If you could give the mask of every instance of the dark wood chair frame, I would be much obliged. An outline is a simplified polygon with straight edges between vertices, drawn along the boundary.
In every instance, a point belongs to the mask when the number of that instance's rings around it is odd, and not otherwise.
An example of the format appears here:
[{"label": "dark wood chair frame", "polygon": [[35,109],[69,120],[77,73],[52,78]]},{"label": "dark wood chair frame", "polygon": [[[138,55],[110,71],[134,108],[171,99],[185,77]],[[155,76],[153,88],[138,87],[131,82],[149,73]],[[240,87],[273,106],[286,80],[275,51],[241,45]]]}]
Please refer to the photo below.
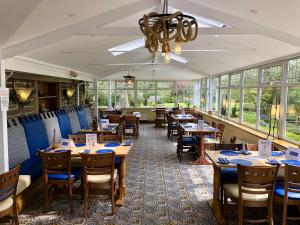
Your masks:
[{"label": "dark wood chair frame", "polygon": [[164,128],[165,127],[166,117],[166,111],[163,107],[162,109],[156,109],[155,122],[155,128],[162,128],[162,127]]},{"label": "dark wood chair frame", "polygon": [[[178,130],[177,147],[177,159],[178,157],[180,164],[182,161],[182,157],[183,153],[188,154],[194,155],[193,156],[195,159],[198,154],[198,152],[199,144],[197,143],[188,145],[184,145],[183,141],[184,135],[185,134],[184,129],[180,126],[178,126]],[[190,152],[191,148],[195,148],[195,151],[191,151]],[[189,150],[185,152],[184,150]]]},{"label": "dark wood chair frame", "polygon": [[[125,130],[128,129],[132,129],[133,131],[134,140],[135,139],[137,139],[138,135],[138,129],[139,129],[137,120],[136,116],[130,115],[124,115],[122,119],[124,123],[124,129],[123,133],[124,137],[126,134]],[[126,124],[133,124],[135,125],[131,128],[126,127]]]}]

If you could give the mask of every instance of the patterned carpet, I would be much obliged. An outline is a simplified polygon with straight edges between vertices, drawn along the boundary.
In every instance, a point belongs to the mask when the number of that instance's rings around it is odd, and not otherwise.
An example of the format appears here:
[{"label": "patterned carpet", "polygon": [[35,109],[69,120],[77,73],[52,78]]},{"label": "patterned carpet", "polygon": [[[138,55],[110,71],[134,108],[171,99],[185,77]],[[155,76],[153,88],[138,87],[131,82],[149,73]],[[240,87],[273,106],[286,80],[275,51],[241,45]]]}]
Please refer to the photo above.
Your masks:
[{"label": "patterned carpet", "polygon": [[19,217],[20,223],[29,225],[36,224],[54,224],[67,225],[84,224],[88,225],[101,224],[147,224],[151,225],[158,224],[170,225],[191,224],[211,225],[216,224],[214,217],[208,203],[212,196],[212,170],[211,166],[191,166],[184,163],[192,158],[188,155],[183,157],[185,161],[179,165],[176,155],[176,148],[173,142],[167,139],[165,129],[154,129],[152,125],[146,125],[141,125],[140,138],[135,142],[131,151],[127,158],[127,191],[125,203],[122,207],[118,208],[114,216],[110,215],[111,210],[110,201],[107,196],[93,197],[90,202],[89,216],[87,220],[81,217],[82,213],[82,201],[80,196],[74,196],[75,208],[74,214],[69,213],[69,203],[67,197],[62,197],[53,201],[49,208],[48,213],[42,213],[42,198],[38,196],[36,201],[26,209],[22,213]]}]

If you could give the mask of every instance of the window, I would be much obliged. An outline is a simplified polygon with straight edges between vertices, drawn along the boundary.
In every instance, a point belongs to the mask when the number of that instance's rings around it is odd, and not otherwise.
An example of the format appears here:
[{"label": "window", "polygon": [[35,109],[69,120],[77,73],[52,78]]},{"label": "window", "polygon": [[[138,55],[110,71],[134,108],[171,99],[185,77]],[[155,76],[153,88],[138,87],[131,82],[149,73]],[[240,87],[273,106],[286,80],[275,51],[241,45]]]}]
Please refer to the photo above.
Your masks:
[{"label": "window", "polygon": [[116,90],[112,92],[112,105],[115,107],[121,108],[125,108],[134,107],[135,103],[134,98],[134,90],[122,89],[116,89]]},{"label": "window", "polygon": [[84,95],[85,104],[93,104],[95,98],[94,97],[93,83],[91,82],[84,82],[84,91],[85,97]]},{"label": "window", "polygon": [[216,115],[219,111],[219,104],[218,106],[219,102],[219,78],[215,78],[213,79],[212,80],[212,86],[211,84],[212,89],[211,90],[212,100],[211,104],[212,110]]},{"label": "window", "polygon": [[98,107],[103,108],[107,108],[109,105],[108,99],[109,87],[109,81],[100,81],[99,79],[98,84]]},{"label": "window", "polygon": [[258,85],[258,69],[257,68],[253,69],[245,70],[243,73],[243,84],[246,86],[253,86]]},{"label": "window", "polygon": [[220,115],[226,117],[227,117],[228,107],[228,89],[220,89]]},{"label": "window", "polygon": [[281,79],[281,66],[273,66],[271,67],[263,68],[262,71],[262,82],[264,83],[268,83],[279,82]]},{"label": "window", "polygon": [[137,107],[154,107],[155,105],[155,81],[137,81]]},{"label": "window", "polygon": [[229,110],[230,108],[229,116],[232,120],[237,121],[239,121],[239,117],[240,101],[240,89],[231,89],[230,92],[230,101]]},{"label": "window", "polygon": [[300,142],[300,87],[289,87],[288,90],[287,102],[286,123],[286,138],[293,141]]},{"label": "window", "polygon": [[157,90],[156,91],[156,102],[157,106],[162,107],[166,107],[170,108],[175,107],[176,99],[176,95],[174,87],[174,82],[166,81],[165,82],[161,81],[156,83]]},{"label": "window", "polygon": [[243,107],[243,118],[242,123],[244,123],[247,125],[249,125],[255,127],[256,125],[256,118],[257,110],[256,112],[257,106],[257,88],[244,88],[243,93],[243,100],[244,98]]},{"label": "window", "polygon": [[229,75],[223,75],[222,77],[221,75],[220,83],[220,87],[228,87],[229,79]]},{"label": "window", "polygon": [[241,78],[240,80],[240,74],[233,74],[232,76],[231,74],[230,85],[233,86],[240,86],[240,82]]},{"label": "window", "polygon": [[288,82],[291,83],[299,83],[300,81],[300,58],[296,58],[298,59],[289,60],[288,63],[287,67],[288,73],[287,72]]},{"label": "window", "polygon": [[207,97],[208,84],[208,80],[206,79],[205,79],[201,81],[201,88],[200,97],[201,95],[200,100],[200,108],[205,111],[207,110],[207,99],[208,95]]},{"label": "window", "polygon": [[177,103],[182,107],[190,107],[192,103],[193,97],[193,81],[178,81],[176,82],[177,88]]},{"label": "window", "polygon": [[279,111],[278,108],[276,110],[276,105],[278,104],[280,96],[280,88],[278,87],[263,87],[265,88],[261,88],[260,111],[260,115],[259,128],[264,131],[267,132],[271,131],[271,135],[273,131],[273,126],[274,128],[274,135],[277,136],[278,129],[277,128],[278,124],[276,124],[275,118],[279,119],[278,118]]}]

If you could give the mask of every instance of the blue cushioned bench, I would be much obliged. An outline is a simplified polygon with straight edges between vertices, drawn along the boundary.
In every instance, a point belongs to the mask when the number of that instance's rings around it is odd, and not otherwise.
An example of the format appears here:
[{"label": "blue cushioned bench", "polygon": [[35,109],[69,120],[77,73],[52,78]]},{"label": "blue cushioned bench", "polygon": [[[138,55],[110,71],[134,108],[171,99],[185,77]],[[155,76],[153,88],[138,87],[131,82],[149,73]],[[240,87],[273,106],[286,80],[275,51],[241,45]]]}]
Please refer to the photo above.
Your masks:
[{"label": "blue cushioned bench", "polygon": [[73,122],[70,123],[71,126],[72,134],[76,134],[77,133],[81,130],[81,126],[79,120],[78,115],[74,108],[70,108],[65,110],[67,111],[69,118],[69,120]]},{"label": "blue cushioned bench", "polygon": [[72,130],[70,120],[67,111],[64,109],[59,110],[55,111],[55,113],[57,117],[59,124],[62,137],[63,138],[68,138],[68,135],[71,134],[72,134]]},{"label": "blue cushioned bench", "polygon": [[33,116],[28,116],[19,118],[20,122],[24,128],[26,136],[27,143],[29,150],[30,155],[30,159],[26,160],[22,165],[21,169],[20,174],[30,174],[33,181],[35,180],[42,175],[42,166],[40,158],[36,155],[37,151],[40,149],[44,149],[48,147],[49,145],[47,134],[45,127],[45,125],[40,115],[31,115]]},{"label": "blue cushioned bench", "polygon": [[75,108],[76,112],[77,112],[81,128],[82,129],[83,129],[89,126],[88,122],[87,121],[86,111],[84,110],[82,106],[78,106],[76,107]]},{"label": "blue cushioned bench", "polygon": [[47,112],[40,114],[45,125],[46,130],[47,134],[48,141],[51,146],[53,143],[54,131],[55,129],[55,142],[57,143],[61,138],[62,137],[58,120],[54,112]]}]

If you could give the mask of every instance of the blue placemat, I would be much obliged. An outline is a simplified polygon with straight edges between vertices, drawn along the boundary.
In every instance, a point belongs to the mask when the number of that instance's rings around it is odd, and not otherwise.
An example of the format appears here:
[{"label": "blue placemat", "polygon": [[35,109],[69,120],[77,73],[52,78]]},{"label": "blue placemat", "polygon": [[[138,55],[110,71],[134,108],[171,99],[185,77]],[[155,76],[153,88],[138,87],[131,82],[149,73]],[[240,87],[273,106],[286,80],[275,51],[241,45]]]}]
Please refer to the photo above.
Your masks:
[{"label": "blue placemat", "polygon": [[67,149],[63,149],[61,150],[56,150],[55,153],[59,153],[63,152],[72,151]]},{"label": "blue placemat", "polygon": [[280,151],[273,151],[271,154],[271,156],[283,156],[284,154],[284,152]]},{"label": "blue placemat", "polygon": [[252,162],[247,160],[241,159],[233,159],[229,161],[233,164],[237,164],[235,165],[239,164],[243,166],[251,166],[252,164]]},{"label": "blue placemat", "polygon": [[111,153],[114,151],[111,149],[102,149],[94,151],[98,154]]},{"label": "blue placemat", "polygon": [[300,161],[296,160],[290,160],[292,159],[288,160],[283,160],[281,161],[282,163],[291,165],[296,166],[300,166]]},{"label": "blue placemat", "polygon": [[231,150],[224,150],[220,151],[220,154],[228,156],[235,156],[239,155],[239,152]]},{"label": "blue placemat", "polygon": [[107,143],[103,146],[106,147],[116,147],[120,146],[120,144],[115,142],[110,142],[112,143]]},{"label": "blue placemat", "polygon": [[87,145],[84,143],[78,143],[74,145],[77,147],[82,147]]}]

